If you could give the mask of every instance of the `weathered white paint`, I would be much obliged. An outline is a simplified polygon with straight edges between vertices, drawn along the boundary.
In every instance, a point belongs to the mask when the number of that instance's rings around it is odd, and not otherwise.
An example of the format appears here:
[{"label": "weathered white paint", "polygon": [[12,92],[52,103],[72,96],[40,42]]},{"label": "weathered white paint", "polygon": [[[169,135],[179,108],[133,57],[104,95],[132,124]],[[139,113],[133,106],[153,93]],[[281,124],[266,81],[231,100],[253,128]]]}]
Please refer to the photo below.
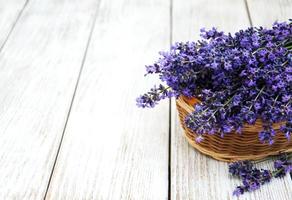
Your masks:
[{"label": "weathered white paint", "polygon": [[120,199],[168,199],[168,117],[169,113],[167,100],[153,110],[136,108],[135,98],[152,86],[156,82],[151,78],[144,79],[145,64],[154,62],[158,51],[169,47],[169,1],[151,0],[147,1],[141,0],[132,1],[109,0],[100,2],[96,24],[74,103],[66,130],[60,153],[47,196],[47,199],[95,199],[99,200]]},{"label": "weathered white paint", "polygon": [[[0,118],[0,199],[39,199],[43,198],[49,179],[73,94],[74,89],[84,54],[97,4],[96,0],[79,1],[75,0],[30,0],[23,12],[0,55],[0,103],[1,107]],[[10,4],[10,1],[1,1],[1,4]],[[0,25],[4,23],[0,18]],[[13,7],[9,6],[10,12]]]},{"label": "weathered white paint", "polygon": [[269,27],[276,21],[280,22],[284,21],[288,21],[288,19],[292,19],[292,0],[247,0],[251,18],[253,26],[265,26]]},{"label": "weathered white paint", "polygon": [[18,20],[22,13],[22,11],[25,7],[26,3],[26,0],[8,0],[10,1],[4,0],[0,0],[0,51],[3,46],[9,35],[15,26]]},{"label": "weathered white paint", "polygon": [[[198,200],[202,199],[206,200],[229,199],[237,199],[232,196],[233,189],[241,182],[228,176],[228,167],[226,163],[220,162],[205,156],[192,148],[187,142],[183,135],[183,131],[179,123],[177,114],[173,101],[172,108],[172,127],[171,150],[171,199],[191,199]],[[213,26],[220,28],[221,30],[234,32],[235,31],[249,26],[248,16],[244,1],[225,0],[221,1],[211,0],[184,1],[184,3],[178,0],[174,0],[173,10],[173,41],[182,41],[198,39],[200,28],[205,27],[209,28]],[[275,180],[268,185],[255,192],[244,195],[239,199],[272,199],[276,200],[280,199],[287,200],[292,199],[292,181],[288,175],[284,180]],[[259,10],[252,8],[253,21],[259,21],[263,18],[268,21],[273,20],[273,14],[270,15],[268,10],[265,10],[264,1],[262,1],[262,5],[258,5]],[[276,7],[285,7],[283,6],[273,6],[275,10],[270,12],[276,13],[280,12]],[[273,5],[277,5],[276,0]],[[265,162],[262,166],[266,166]],[[291,2],[288,7],[291,6]]]},{"label": "weathered white paint", "polygon": [[[0,46],[6,43],[0,54],[0,176],[0,199],[42,199],[45,195],[48,184],[49,188],[46,199],[61,199],[168,199],[168,101],[164,102],[153,110],[143,110],[135,107],[135,97],[150,88],[156,79],[151,77],[144,79],[144,64],[151,64],[157,57],[157,51],[169,48],[170,32],[171,0],[151,0],[147,1],[137,0],[30,0],[23,11],[25,0],[0,0]],[[172,105],[171,168],[171,199],[237,199],[230,195],[239,181],[228,176],[226,163],[216,161],[199,153],[187,144],[180,127],[173,101]],[[199,28],[215,26],[226,31],[233,31],[250,26],[244,0],[195,0],[173,0],[173,41],[198,40]],[[247,0],[253,24],[269,26],[275,20],[283,21],[291,17],[292,0]],[[275,181],[256,192],[245,195],[239,199],[292,199],[292,180],[288,176],[284,179]],[[93,25],[95,25],[76,94],[74,99],[74,91]],[[60,143],[73,97],[74,100],[61,147]],[[60,150],[55,169],[54,164],[59,146]],[[51,181],[49,181],[52,170],[54,170]]]}]

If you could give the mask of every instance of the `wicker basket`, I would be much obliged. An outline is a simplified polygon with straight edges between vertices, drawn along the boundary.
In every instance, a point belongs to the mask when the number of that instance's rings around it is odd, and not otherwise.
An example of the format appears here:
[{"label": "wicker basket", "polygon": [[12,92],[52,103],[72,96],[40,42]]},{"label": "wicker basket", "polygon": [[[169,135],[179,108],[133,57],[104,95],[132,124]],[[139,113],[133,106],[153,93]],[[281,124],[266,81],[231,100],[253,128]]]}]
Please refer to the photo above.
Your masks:
[{"label": "wicker basket", "polygon": [[[273,145],[263,144],[259,141],[258,137],[258,133],[262,126],[262,122],[258,119],[254,125],[245,124],[242,130],[242,134],[233,133],[227,134],[222,138],[219,134],[209,135],[205,135],[203,142],[198,143],[194,140],[198,135],[187,128],[184,122],[185,117],[194,110],[193,105],[199,102],[199,100],[194,98],[191,99],[180,96],[176,102],[181,124],[185,132],[185,135],[190,145],[192,146],[204,154],[208,155],[218,160],[224,161],[251,160],[259,160],[271,155],[276,155],[282,152],[292,152],[292,140],[288,141],[287,140],[283,133],[276,134],[275,141]],[[277,123],[279,124],[274,124],[273,128],[278,132],[280,127],[283,123]]]}]

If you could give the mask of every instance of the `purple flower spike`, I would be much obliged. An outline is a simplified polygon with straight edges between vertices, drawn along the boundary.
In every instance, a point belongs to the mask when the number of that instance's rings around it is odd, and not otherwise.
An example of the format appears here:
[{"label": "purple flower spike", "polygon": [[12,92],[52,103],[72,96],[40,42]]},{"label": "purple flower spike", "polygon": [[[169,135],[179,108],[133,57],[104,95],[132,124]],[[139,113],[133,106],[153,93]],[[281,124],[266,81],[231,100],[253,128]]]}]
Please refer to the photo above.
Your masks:
[{"label": "purple flower spike", "polygon": [[273,139],[276,134],[275,130],[271,127],[270,126],[266,127],[266,129],[261,131],[259,134],[259,140],[264,143],[269,143],[267,144],[272,145],[274,143],[274,139]]},{"label": "purple flower spike", "polygon": [[284,154],[280,156],[279,159],[274,162],[274,167],[277,171],[275,172],[275,176],[276,178],[280,177],[284,177],[286,174],[291,172],[292,166],[292,162],[290,159],[289,161],[289,156],[286,154]]},{"label": "purple flower spike", "polygon": [[[219,134],[223,136],[238,130],[246,124],[254,125],[257,120],[261,120],[266,126],[258,134],[260,141],[273,146],[275,134],[284,134],[288,141],[291,136],[292,106],[292,20],[288,22],[276,23],[270,28],[253,27],[238,31],[234,34],[227,34],[214,28],[201,30],[201,37],[200,41],[178,42],[172,45],[170,50],[160,52],[158,61],[145,67],[147,74],[154,74],[158,76],[165,86],[159,85],[137,99],[137,106],[153,108],[161,99],[182,96],[199,98],[202,102],[185,119],[185,124],[192,131],[201,135],[208,134]],[[281,133],[276,132],[272,129],[272,125],[281,122],[287,122],[281,129]]]},{"label": "purple flower spike", "polygon": [[239,196],[243,194],[246,190],[247,189],[243,186],[237,186],[233,193],[234,196]]},{"label": "purple flower spike", "polygon": [[258,189],[263,185],[269,182],[274,178],[284,177],[286,174],[291,172],[292,170],[292,164],[291,160],[289,160],[292,156],[292,154],[288,155],[289,154],[283,154],[279,156],[279,159],[274,162],[274,166],[275,170],[274,171],[256,168],[251,161],[240,161],[229,164],[229,173],[233,176],[238,178],[242,181],[242,185],[236,187],[233,193],[233,195],[238,196],[242,195],[245,192],[250,192]]}]

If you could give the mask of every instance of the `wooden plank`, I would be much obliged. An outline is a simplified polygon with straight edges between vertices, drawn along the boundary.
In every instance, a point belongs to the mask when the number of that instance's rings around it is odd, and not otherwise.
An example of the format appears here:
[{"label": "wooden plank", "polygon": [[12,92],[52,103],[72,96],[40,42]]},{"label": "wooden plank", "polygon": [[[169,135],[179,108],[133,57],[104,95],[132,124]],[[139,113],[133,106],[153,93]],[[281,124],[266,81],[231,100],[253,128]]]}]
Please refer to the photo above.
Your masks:
[{"label": "wooden plank", "polygon": [[10,1],[4,0],[0,0],[0,50],[1,50],[7,39],[12,30],[17,22],[17,21],[21,15],[24,8],[25,8],[27,1],[25,0],[8,0]]},{"label": "wooden plank", "polygon": [[[252,21],[255,26],[265,26],[269,27],[276,21],[280,22],[287,21],[289,20],[287,19],[292,19],[292,0],[284,0],[286,1],[280,0],[274,1],[270,0],[266,1],[260,0],[252,0],[254,1],[249,0],[248,2],[247,0],[250,16]],[[260,18],[257,14],[262,11],[262,10],[266,11],[262,13]],[[290,184],[289,188],[292,188],[292,185]],[[292,173],[290,173],[291,178],[292,180]]]},{"label": "wooden plank", "polygon": [[[183,135],[183,131],[179,122],[175,106],[173,101],[172,106],[172,118],[171,161],[171,199],[236,199],[231,195],[235,187],[241,183],[237,180],[229,177],[227,164],[222,162],[217,161],[206,156],[193,149],[187,142]],[[199,28],[216,26],[223,30],[232,32],[249,26],[249,22],[244,1],[225,0],[221,1],[210,0],[206,1],[185,1],[182,5],[179,0],[174,0],[173,11],[173,40],[178,41],[193,40],[198,39],[199,32]],[[263,187],[259,190],[252,193],[248,193],[241,197],[240,199],[292,199],[291,183],[289,176],[282,180],[275,180],[268,185]],[[264,8],[256,12],[261,14],[256,15],[261,18]],[[276,9],[272,12],[278,12]],[[265,162],[261,167],[266,165]]]},{"label": "wooden plank", "polygon": [[287,21],[292,18],[292,0],[247,0],[249,10],[251,19],[254,26],[269,26],[276,21],[282,22],[283,21]]},{"label": "wooden plank", "polygon": [[0,199],[40,199],[44,196],[53,166],[72,98],[77,79],[93,22],[97,4],[96,0],[81,1],[63,0],[30,0],[30,1],[10,36],[0,56],[0,88],[1,92],[0,97],[1,110],[0,115],[0,178]]},{"label": "wooden plank", "polygon": [[142,0],[132,1],[110,0],[102,1],[99,7],[95,28],[82,75],[64,137],[48,193],[47,199],[139,199],[168,199],[168,123],[169,113],[167,100],[153,110],[140,109],[135,106],[135,98],[153,85],[156,79],[150,78],[144,79],[143,76],[145,72],[144,65],[155,61],[158,50],[169,48],[169,2],[156,0],[146,1]]}]

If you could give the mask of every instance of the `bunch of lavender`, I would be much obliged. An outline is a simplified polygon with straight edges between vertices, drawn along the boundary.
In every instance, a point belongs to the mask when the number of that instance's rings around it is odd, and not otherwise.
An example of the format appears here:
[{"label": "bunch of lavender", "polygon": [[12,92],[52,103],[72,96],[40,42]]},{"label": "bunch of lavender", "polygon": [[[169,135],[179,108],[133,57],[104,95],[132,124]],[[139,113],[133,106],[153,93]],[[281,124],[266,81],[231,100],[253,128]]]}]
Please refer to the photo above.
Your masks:
[{"label": "bunch of lavender", "polygon": [[173,97],[183,96],[199,98],[202,102],[194,106],[195,111],[185,118],[186,126],[199,135],[197,142],[202,141],[204,134],[218,133],[222,136],[234,131],[240,133],[244,123],[254,124],[257,119],[261,119],[264,125],[259,134],[259,139],[264,143],[273,144],[276,131],[272,128],[273,123],[286,122],[281,128],[282,133],[289,139],[291,134],[292,125],[291,93],[292,89],[292,19],[288,22],[276,23],[269,29],[261,27],[254,27],[239,31],[234,34],[225,34],[213,28],[209,30],[201,29],[202,39],[196,42],[177,43],[173,45],[169,51],[160,53],[161,57],[152,65],[146,66],[147,74],[157,74],[161,80],[168,86],[158,85],[137,99],[137,105],[141,107],[153,107],[162,99]]},{"label": "bunch of lavender", "polygon": [[284,154],[280,155],[279,159],[274,162],[274,166],[275,170],[271,171],[272,170],[258,169],[257,169],[251,161],[241,161],[229,164],[229,173],[233,176],[240,178],[242,181],[242,185],[236,187],[236,188],[233,193],[233,195],[239,196],[240,195],[247,191],[253,191],[259,189],[261,185],[263,185],[271,181],[272,178],[279,178],[283,177],[291,172],[292,172],[292,164],[291,160],[289,160],[292,156],[292,154],[288,155],[289,154]]}]

